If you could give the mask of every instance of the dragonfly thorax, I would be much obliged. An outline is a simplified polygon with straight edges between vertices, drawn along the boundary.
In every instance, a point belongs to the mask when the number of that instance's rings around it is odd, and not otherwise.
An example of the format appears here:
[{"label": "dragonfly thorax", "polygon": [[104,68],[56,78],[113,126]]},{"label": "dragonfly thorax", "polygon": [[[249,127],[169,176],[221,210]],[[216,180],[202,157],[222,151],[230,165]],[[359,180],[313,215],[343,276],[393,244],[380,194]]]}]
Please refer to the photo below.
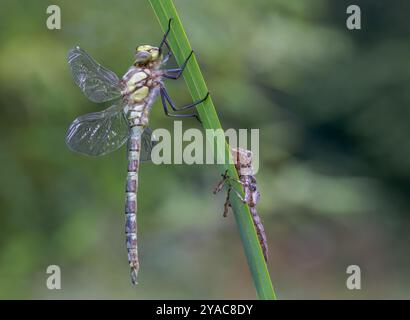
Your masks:
[{"label": "dragonfly thorax", "polygon": [[159,86],[161,83],[161,72],[159,71],[153,70],[147,66],[145,67],[141,67],[133,65],[122,78],[122,91],[121,91],[124,101],[127,106],[127,118],[131,125],[147,125],[148,121],[148,115],[152,105],[157,95]]},{"label": "dragonfly thorax", "polygon": [[148,67],[143,67],[131,66],[127,72],[122,79],[122,84],[123,88],[121,92],[124,99],[127,103],[132,104],[138,104],[143,102],[148,97],[151,90],[159,85],[161,80],[161,73],[152,69]]},{"label": "dragonfly thorax", "polygon": [[232,148],[231,151],[235,165],[236,168],[239,174],[244,175],[253,175],[252,158],[252,153],[251,151],[240,148]]}]

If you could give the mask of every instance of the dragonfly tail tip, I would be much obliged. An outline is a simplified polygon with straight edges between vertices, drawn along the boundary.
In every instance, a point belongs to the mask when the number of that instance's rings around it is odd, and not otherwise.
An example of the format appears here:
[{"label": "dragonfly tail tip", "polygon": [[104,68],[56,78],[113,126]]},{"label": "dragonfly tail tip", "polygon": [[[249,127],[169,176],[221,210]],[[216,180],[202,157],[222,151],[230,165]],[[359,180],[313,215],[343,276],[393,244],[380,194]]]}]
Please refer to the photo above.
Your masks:
[{"label": "dragonfly tail tip", "polygon": [[131,281],[133,285],[137,285],[138,284],[137,279],[138,273],[138,269],[133,267],[131,269]]}]

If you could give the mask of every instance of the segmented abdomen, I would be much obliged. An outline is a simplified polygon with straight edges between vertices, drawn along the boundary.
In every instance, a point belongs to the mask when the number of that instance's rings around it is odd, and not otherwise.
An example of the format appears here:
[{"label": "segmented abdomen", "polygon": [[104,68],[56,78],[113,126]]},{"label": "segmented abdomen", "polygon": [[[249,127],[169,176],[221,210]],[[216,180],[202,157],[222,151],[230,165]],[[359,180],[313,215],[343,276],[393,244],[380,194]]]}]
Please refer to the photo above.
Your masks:
[{"label": "segmented abdomen", "polygon": [[240,179],[243,184],[245,193],[245,199],[249,207],[255,228],[257,232],[258,239],[261,246],[266,263],[268,259],[268,248],[267,239],[263,225],[261,220],[257,212],[256,206],[258,202],[260,197],[260,193],[257,189],[257,185],[256,178],[252,175],[240,175]]},{"label": "segmented abdomen", "polygon": [[125,225],[126,243],[128,255],[128,259],[131,270],[131,280],[133,284],[137,284],[137,278],[139,266],[137,243],[137,220],[136,216],[137,212],[137,201],[138,179],[138,174],[140,154],[140,144],[142,131],[142,127],[136,126],[132,127],[128,145],[128,168],[126,186],[126,202],[125,209],[126,221]]},{"label": "segmented abdomen", "polygon": [[267,240],[264,228],[260,218],[255,207],[250,206],[249,208],[251,213],[254,225],[257,232],[258,237],[263,253],[266,263],[268,259],[268,247]]}]

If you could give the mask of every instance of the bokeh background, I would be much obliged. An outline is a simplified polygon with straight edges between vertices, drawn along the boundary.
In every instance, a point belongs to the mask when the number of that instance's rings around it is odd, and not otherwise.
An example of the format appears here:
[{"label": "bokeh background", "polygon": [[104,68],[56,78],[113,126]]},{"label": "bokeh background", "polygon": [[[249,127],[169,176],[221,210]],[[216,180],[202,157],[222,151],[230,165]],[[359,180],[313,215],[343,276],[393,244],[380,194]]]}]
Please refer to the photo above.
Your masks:
[{"label": "bokeh background", "polygon": [[[350,1],[312,0],[248,0],[202,1],[174,0],[205,76],[224,128],[260,128],[261,161],[258,182],[262,194],[259,211],[265,225],[270,247],[269,271],[279,299],[315,299],[410,298],[409,266],[410,152],[409,146],[410,56],[410,3],[406,1],[354,1],[362,8],[362,31],[349,31],[346,27],[346,9]],[[233,217],[222,219],[223,195],[213,196],[211,190],[220,176],[214,166],[163,165],[143,164],[140,171],[139,207],[140,283],[136,288],[130,285],[123,231],[123,209],[126,162],[124,149],[104,157],[93,159],[71,153],[64,144],[64,136],[69,123],[78,115],[104,108],[87,100],[72,80],[66,61],[67,49],[78,44],[107,67],[122,75],[132,62],[136,44],[157,44],[163,34],[146,0],[99,1],[1,1],[0,19],[0,298],[50,298],[113,298],[138,299],[145,298],[202,299],[255,298],[255,293]],[[60,265],[62,272],[62,291],[51,291],[46,288],[46,267],[52,264]],[[360,265],[362,273],[362,291],[351,291],[346,288],[346,267],[353,264]],[[57,3],[62,9],[62,30],[47,30],[46,7]],[[183,80],[167,85],[175,100],[180,104],[191,101]],[[151,115],[151,126],[173,128],[172,119],[165,117],[158,102]],[[195,120],[186,120],[184,127],[199,127]]]}]

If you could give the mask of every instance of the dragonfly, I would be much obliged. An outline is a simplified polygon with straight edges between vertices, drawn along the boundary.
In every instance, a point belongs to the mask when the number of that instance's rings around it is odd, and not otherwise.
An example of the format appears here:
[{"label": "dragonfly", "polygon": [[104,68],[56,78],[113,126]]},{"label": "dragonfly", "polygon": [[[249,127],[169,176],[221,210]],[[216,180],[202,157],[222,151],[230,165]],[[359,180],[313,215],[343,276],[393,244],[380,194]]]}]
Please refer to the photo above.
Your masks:
[{"label": "dragonfly", "polygon": [[[101,65],[82,49],[77,46],[69,50],[68,57],[68,63],[75,82],[88,99],[97,103],[113,101],[111,106],[103,111],[86,114],[75,119],[68,128],[65,140],[68,147],[72,151],[91,156],[101,156],[117,150],[127,142],[127,157],[128,163],[125,192],[125,238],[132,283],[137,284],[139,265],[137,242],[137,202],[138,174],[140,161],[148,161],[154,144],[152,140],[152,130],[148,127],[150,111],[159,94],[165,115],[172,117],[193,117],[200,121],[194,109],[193,113],[177,113],[180,111],[194,108],[208,98],[209,91],[204,98],[181,107],[177,107],[166,90],[163,79],[179,79],[194,51],[191,52],[180,67],[167,69],[163,67],[173,54],[168,43],[167,38],[171,29],[172,17],[168,23],[168,27],[159,46],[141,45],[136,48],[134,62],[121,79],[114,73]],[[168,51],[164,56],[164,48]]]},{"label": "dragonfly", "polygon": [[[260,193],[257,187],[257,183],[252,165],[252,151],[241,148],[231,148],[231,153],[235,163],[235,167],[239,175],[239,181],[229,176],[227,169],[224,173],[221,180],[214,189],[213,193],[215,194],[221,191],[224,185],[228,184],[226,200],[224,204],[224,209],[223,216],[226,217],[231,206],[230,199],[231,192],[234,191],[235,193],[241,201],[249,206],[250,211],[257,234],[260,245],[266,262],[268,261],[268,247],[266,234],[261,220],[257,211],[256,206],[260,198]],[[244,197],[235,189],[232,188],[231,181],[235,181],[241,184],[244,189]]]}]

